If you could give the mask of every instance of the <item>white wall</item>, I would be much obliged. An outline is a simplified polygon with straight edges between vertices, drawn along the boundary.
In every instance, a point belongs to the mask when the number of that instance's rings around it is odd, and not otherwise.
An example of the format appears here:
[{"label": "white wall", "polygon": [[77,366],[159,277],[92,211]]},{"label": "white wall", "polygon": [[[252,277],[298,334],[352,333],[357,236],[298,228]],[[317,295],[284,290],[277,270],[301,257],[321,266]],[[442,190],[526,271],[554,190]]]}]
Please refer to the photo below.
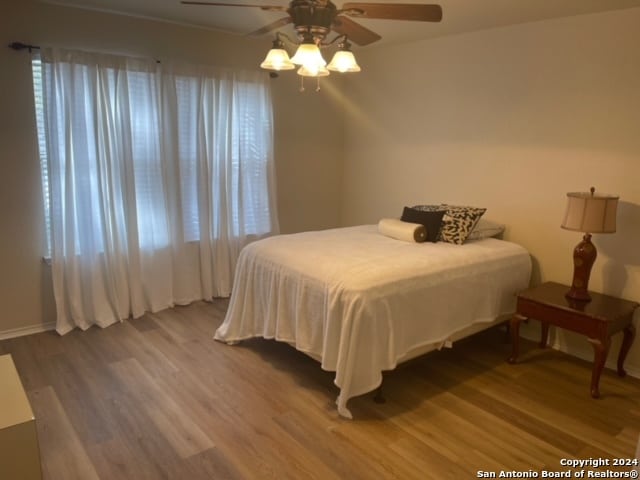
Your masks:
[{"label": "white wall", "polygon": [[[350,89],[346,123],[343,221],[345,225],[376,222],[381,217],[400,215],[403,205],[443,202],[487,207],[486,217],[508,224],[506,238],[522,244],[531,252],[535,265],[533,283],[549,280],[570,283],[572,272],[572,251],[582,235],[560,229],[567,191],[587,191],[592,184],[601,192],[621,195],[617,234],[593,237],[599,253],[589,286],[594,290],[640,301],[640,55],[640,8],[626,10],[532,23],[359,52],[363,81]],[[563,333],[555,338],[559,346],[592,359],[592,351],[584,340]],[[636,342],[627,361],[629,369],[640,375],[640,342]],[[613,360],[619,344],[616,340],[609,358]]]},{"label": "white wall", "polygon": [[[40,330],[55,320],[49,269],[41,260],[44,249],[43,214],[29,56],[26,52],[17,52],[4,47],[14,40],[35,44],[101,51],[250,69],[258,66],[270,46],[269,38],[252,39],[166,23],[40,3],[34,0],[0,1],[0,217],[3,223],[0,244],[0,337]],[[297,75],[290,73],[273,81],[276,169],[278,181],[278,200],[281,231],[289,232],[338,226],[340,220],[342,159],[342,115],[329,93],[335,81],[324,82],[327,93],[315,94],[312,88],[304,94],[298,94]]]},{"label": "white wall", "polygon": [[284,72],[274,82],[274,118],[276,141],[276,156],[278,171],[278,200],[281,231],[285,233],[330,228],[340,226],[344,140],[343,110],[336,93],[344,88],[338,76],[322,80],[320,92],[315,92],[315,83],[307,81],[304,93],[298,92],[300,77],[292,72]]}]

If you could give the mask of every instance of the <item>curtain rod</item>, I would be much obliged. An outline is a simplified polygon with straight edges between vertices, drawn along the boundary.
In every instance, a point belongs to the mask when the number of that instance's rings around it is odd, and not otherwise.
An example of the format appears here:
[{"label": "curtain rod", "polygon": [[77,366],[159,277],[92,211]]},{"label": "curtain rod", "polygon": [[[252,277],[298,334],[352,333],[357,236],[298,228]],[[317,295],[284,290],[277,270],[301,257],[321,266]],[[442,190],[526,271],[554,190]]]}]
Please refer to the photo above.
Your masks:
[{"label": "curtain rod", "polygon": [[[38,50],[42,47],[35,45],[27,44],[20,42],[13,42],[7,45],[7,46],[12,49],[19,51],[27,49],[28,49],[30,53],[32,50]],[[155,59],[156,63],[160,64],[161,62],[160,60],[156,60]]]},{"label": "curtain rod", "polygon": [[40,49],[40,46],[33,45],[27,44],[20,42],[13,42],[8,45],[8,47],[13,49],[17,51],[28,49],[30,53],[33,49]]}]

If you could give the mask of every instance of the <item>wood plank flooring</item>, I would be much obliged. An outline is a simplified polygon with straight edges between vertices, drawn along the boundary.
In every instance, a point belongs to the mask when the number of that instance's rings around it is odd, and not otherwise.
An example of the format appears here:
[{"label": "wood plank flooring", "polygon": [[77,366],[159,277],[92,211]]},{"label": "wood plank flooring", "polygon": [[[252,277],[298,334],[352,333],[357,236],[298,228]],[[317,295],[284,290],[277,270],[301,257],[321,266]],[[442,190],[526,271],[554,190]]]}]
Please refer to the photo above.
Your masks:
[{"label": "wood plank flooring", "polygon": [[620,377],[606,369],[601,380],[602,399],[592,400],[589,395],[591,364],[552,350],[541,350],[523,339],[521,361],[517,366],[506,363],[511,348],[502,329],[492,329],[454,344],[454,348],[428,354],[384,375],[385,404],[374,403],[372,393],[349,401],[355,420],[339,419],[333,404],[338,393],[331,373],[321,371],[319,364],[288,346],[273,341],[253,340],[232,347],[213,341],[213,332],[222,320],[228,302],[219,300],[166,310],[104,329],[93,328],[86,332],[75,331],[63,337],[49,332],[0,342],[0,354],[12,354],[36,416],[45,479],[320,479],[447,479],[478,478],[478,471],[567,471],[559,462],[564,458],[630,458],[634,454],[640,433],[640,380]]}]

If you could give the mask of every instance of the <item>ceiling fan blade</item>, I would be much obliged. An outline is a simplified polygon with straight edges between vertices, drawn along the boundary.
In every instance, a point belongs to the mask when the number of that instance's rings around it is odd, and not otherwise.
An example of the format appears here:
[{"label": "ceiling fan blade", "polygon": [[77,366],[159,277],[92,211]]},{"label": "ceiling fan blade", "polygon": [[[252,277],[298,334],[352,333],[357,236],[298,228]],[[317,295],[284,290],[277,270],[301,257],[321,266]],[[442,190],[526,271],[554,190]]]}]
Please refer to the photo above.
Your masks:
[{"label": "ceiling fan blade", "polygon": [[289,15],[289,17],[285,17],[280,19],[265,26],[255,31],[248,34],[250,36],[258,36],[266,34],[272,31],[282,27],[288,24],[292,23],[292,19]]},{"label": "ceiling fan blade", "polygon": [[442,20],[442,9],[440,5],[432,4],[404,4],[382,3],[365,3],[354,2],[342,4],[342,13],[350,16],[375,19],[388,19],[417,21],[434,22],[438,22]]},{"label": "ceiling fan blade", "polygon": [[345,35],[353,42],[362,46],[370,44],[382,38],[381,36],[346,17],[342,16],[336,16],[332,25],[332,30],[338,33]]},{"label": "ceiling fan blade", "polygon": [[276,6],[266,5],[252,4],[230,3],[212,2],[196,1],[192,1],[182,0],[181,4],[189,5],[212,6],[242,7],[246,7],[259,8],[266,11],[282,11],[286,12],[288,10],[288,6]]}]

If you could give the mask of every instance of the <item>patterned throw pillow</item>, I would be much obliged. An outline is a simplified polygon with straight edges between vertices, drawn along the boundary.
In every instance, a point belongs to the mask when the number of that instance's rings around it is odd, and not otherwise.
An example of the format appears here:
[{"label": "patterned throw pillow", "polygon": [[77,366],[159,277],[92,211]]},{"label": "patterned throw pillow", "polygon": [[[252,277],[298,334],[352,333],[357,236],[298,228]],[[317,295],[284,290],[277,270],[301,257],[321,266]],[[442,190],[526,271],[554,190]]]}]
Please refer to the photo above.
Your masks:
[{"label": "patterned throw pillow", "polygon": [[466,206],[458,206],[443,204],[439,205],[419,205],[412,207],[417,210],[428,211],[445,211],[440,232],[439,240],[445,242],[459,245],[463,244],[486,210],[485,208],[481,208]]}]

